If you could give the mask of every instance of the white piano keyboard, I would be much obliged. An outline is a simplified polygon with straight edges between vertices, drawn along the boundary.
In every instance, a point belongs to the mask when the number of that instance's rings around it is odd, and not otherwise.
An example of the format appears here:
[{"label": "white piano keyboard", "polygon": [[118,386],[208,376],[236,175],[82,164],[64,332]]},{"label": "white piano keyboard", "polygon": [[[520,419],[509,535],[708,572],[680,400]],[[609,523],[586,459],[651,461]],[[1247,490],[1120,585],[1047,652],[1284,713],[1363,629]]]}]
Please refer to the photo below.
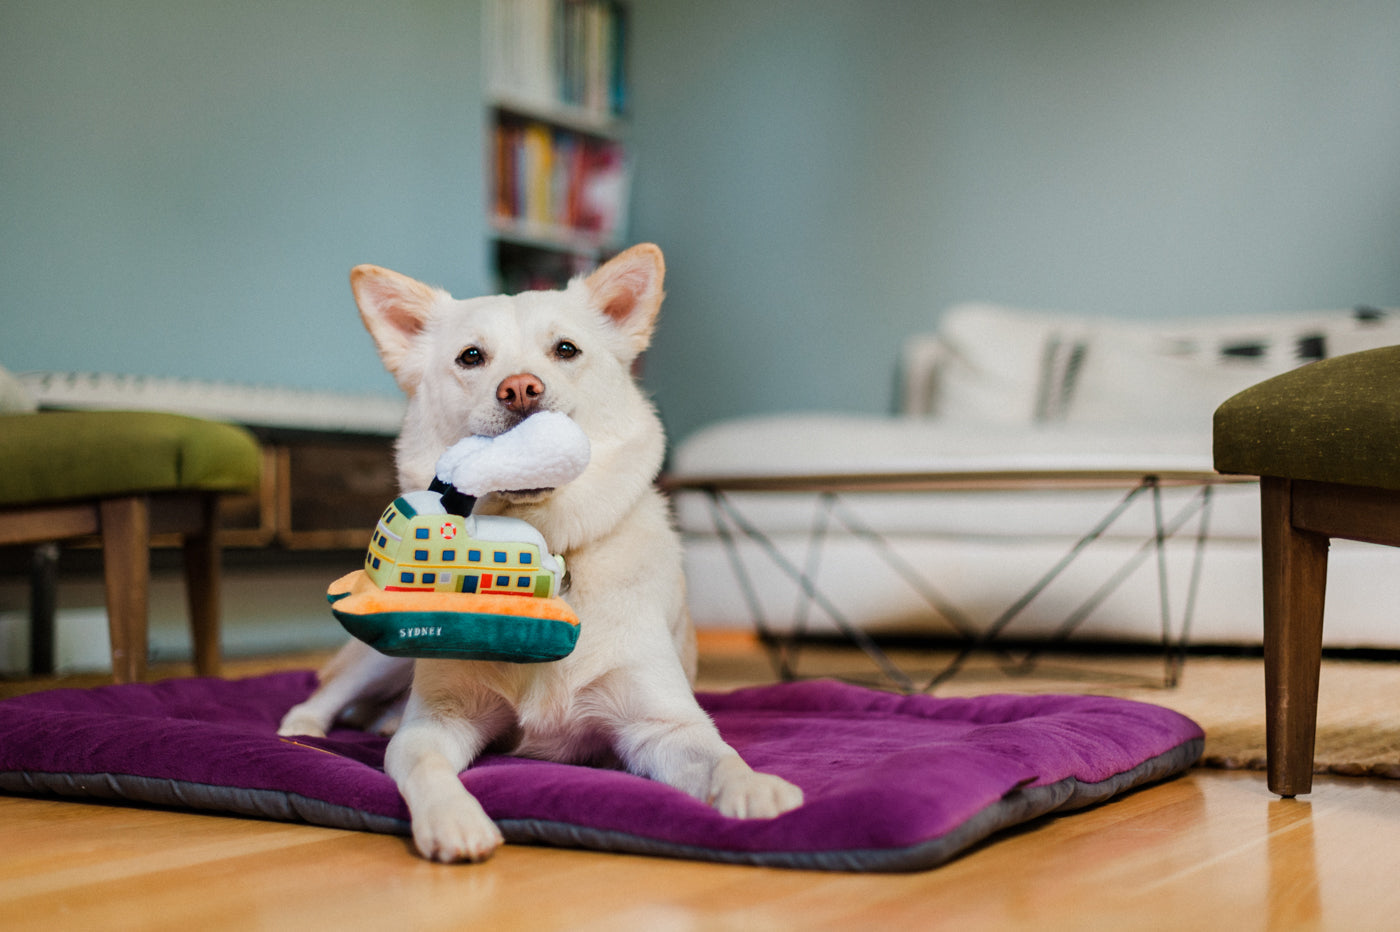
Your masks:
[{"label": "white piano keyboard", "polygon": [[380,395],[354,394],[152,376],[87,373],[33,372],[17,374],[27,391],[41,407],[122,410],[155,410],[226,420],[252,426],[389,435],[398,433],[405,406],[403,399]]}]

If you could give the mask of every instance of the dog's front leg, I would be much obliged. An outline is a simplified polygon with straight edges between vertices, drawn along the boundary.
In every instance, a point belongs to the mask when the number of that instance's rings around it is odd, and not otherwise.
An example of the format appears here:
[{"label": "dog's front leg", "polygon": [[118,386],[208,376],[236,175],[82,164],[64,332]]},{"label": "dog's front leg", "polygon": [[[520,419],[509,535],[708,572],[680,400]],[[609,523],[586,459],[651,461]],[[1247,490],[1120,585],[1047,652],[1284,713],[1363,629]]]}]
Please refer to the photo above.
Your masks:
[{"label": "dog's front leg", "polygon": [[423,697],[416,683],[403,722],[386,749],[385,772],[394,780],[409,809],[413,837],[419,853],[427,859],[447,863],[466,860],[475,862],[487,859],[505,839],[476,799],[465,788],[458,776],[508,722],[510,711],[504,704],[443,694]]},{"label": "dog's front leg", "polygon": [[638,715],[625,715],[618,729],[618,751],[628,770],[668,784],[715,807],[723,815],[735,818],[758,819],[773,818],[803,804],[803,790],[778,776],[756,772],[723,739],[710,718],[702,711],[689,689],[672,684],[649,702],[647,710],[637,709]]},{"label": "dog's front leg", "polygon": [[320,685],[307,700],[292,707],[284,716],[278,728],[278,734],[284,736],[324,736],[345,708],[355,702],[389,702],[408,688],[411,679],[412,661],[384,656],[362,642],[352,639],[343,646],[320,673]]}]

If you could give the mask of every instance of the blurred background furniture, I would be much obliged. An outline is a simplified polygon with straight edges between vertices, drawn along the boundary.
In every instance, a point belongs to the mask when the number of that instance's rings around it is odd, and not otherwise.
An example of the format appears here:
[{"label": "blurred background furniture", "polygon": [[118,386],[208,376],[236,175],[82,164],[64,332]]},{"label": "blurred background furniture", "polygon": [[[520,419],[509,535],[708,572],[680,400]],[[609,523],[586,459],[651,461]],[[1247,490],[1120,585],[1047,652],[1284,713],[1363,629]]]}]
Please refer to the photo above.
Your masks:
[{"label": "blurred background furniture", "polygon": [[262,461],[256,440],[242,427],[198,418],[155,412],[87,411],[46,411],[0,415],[0,544],[37,544],[30,656],[34,672],[49,672],[53,662],[53,575],[58,551],[49,543],[96,536],[102,549],[114,679],[119,683],[142,679],[146,666],[151,535],[170,532],[180,536],[196,667],[201,674],[217,674],[220,660],[220,500],[225,494],[257,491]]},{"label": "blurred background furniture", "polygon": [[[99,412],[156,411],[240,425],[258,441],[262,463],[260,482],[251,490],[220,495],[223,606],[220,628],[225,656],[265,653],[286,649],[334,647],[344,634],[324,610],[324,583],[337,575],[341,560],[356,560],[386,502],[398,492],[392,445],[404,412],[402,398],[148,375],[60,371],[23,372],[9,377],[0,369],[0,413],[73,410]],[[92,539],[65,548],[61,564],[62,598],[56,613],[52,654],[57,672],[106,669],[110,653],[96,642],[107,630],[102,561]],[[53,561],[44,557],[50,547],[0,546],[0,673],[31,671],[31,607],[53,601]],[[152,662],[189,657],[182,563],[176,557],[182,542],[177,534],[153,535],[149,611],[149,654]]]},{"label": "blurred background furniture", "polygon": [[[1214,421],[1214,456],[1220,472],[1260,476],[1268,787],[1279,795],[1291,797],[1311,790],[1330,542],[1336,538],[1400,547],[1400,345],[1332,358],[1267,380],[1230,398],[1217,410]],[[1397,606],[1369,586],[1366,594],[1394,620]]]},{"label": "blurred background furniture", "polygon": [[[928,692],[958,673],[973,652],[991,650],[1001,654],[1005,671],[1030,673],[1040,652],[1063,643],[1136,569],[1155,555],[1160,640],[1165,662],[1164,685],[1176,686],[1188,642],[1207,538],[1208,517],[1215,487],[1238,480],[1215,473],[1163,465],[1161,461],[1087,457],[1080,462],[1024,460],[992,467],[930,452],[920,470],[869,474],[741,475],[710,476],[687,474],[666,477],[664,485],[672,494],[701,493],[709,498],[715,528],[728,552],[735,581],[747,600],[749,615],[777,673],[788,679],[803,676],[797,665],[811,618],[820,611],[845,639],[862,649],[893,684],[906,692]],[[1086,524],[1064,552],[1006,600],[1005,608],[987,624],[974,621],[943,594],[945,566],[918,566],[899,555],[887,537],[870,528],[843,500],[851,496],[877,502],[880,495],[1061,494],[1086,490],[1111,492],[1119,497],[1106,512],[1085,515]],[[960,650],[939,670],[919,675],[900,665],[871,635],[850,621],[816,581],[830,533],[858,537],[884,561],[887,574],[900,578],[926,601],[929,612],[954,629]],[[1129,557],[1059,619],[1054,632],[1014,659],[1005,648],[1012,628],[1038,597],[1071,569],[1084,551],[1113,529],[1138,500],[1151,506],[1152,526]],[[788,558],[733,500],[750,493],[814,497],[821,519],[813,525],[802,565]],[[758,597],[750,567],[740,551],[741,544],[761,549],[778,573],[801,590],[803,598],[790,626],[775,632]],[[1194,519],[1194,558],[1184,605],[1171,604],[1166,543]],[[1195,490],[1184,508],[1167,515],[1161,506],[1164,490]]]},{"label": "blurred background furniture", "polygon": [[[908,337],[902,348],[898,413],[890,416],[833,412],[799,412],[723,420],[680,440],[671,458],[670,478],[679,485],[700,477],[722,480],[963,473],[970,477],[1067,470],[1087,474],[1116,469],[1148,475],[1213,473],[1211,418],[1221,402],[1250,386],[1318,360],[1400,341],[1400,312],[1376,308],[1136,321],[968,303],[942,313],[937,331]],[[1122,489],[1050,488],[1034,491],[967,482],[964,490],[843,493],[835,513],[815,494],[731,491],[725,496],[789,563],[804,570],[850,624],[877,637],[956,641],[994,625],[1009,604],[1121,500]],[[1163,549],[1171,580],[1170,603],[1177,615],[1189,606],[1200,534],[1206,535],[1190,630],[1191,645],[1258,647],[1261,615],[1259,491],[1253,482],[1216,486],[1209,511],[1178,524],[1172,516],[1188,512],[1200,488],[1161,488],[1165,525],[1176,528]],[[1155,646],[1162,638],[1157,562],[1151,544],[1157,522],[1152,496],[1142,495],[1017,616],[1001,637],[1033,643],[1055,638],[1064,620],[1121,570],[1128,575],[1075,623],[1078,643]],[[1332,550],[1331,572],[1336,593],[1326,643],[1337,648],[1400,648],[1392,605],[1400,604],[1400,552],[1341,540]],[[700,627],[746,624],[752,615],[706,494],[683,491],[675,501],[684,538],[691,613]],[[801,585],[780,571],[762,547],[741,538],[737,549],[769,626],[778,632],[800,626],[817,635],[841,635],[827,612],[806,603]],[[886,565],[889,552],[927,575],[941,599],[961,612],[955,623],[930,608],[924,593]],[[816,530],[824,541],[819,555],[810,545]]]}]

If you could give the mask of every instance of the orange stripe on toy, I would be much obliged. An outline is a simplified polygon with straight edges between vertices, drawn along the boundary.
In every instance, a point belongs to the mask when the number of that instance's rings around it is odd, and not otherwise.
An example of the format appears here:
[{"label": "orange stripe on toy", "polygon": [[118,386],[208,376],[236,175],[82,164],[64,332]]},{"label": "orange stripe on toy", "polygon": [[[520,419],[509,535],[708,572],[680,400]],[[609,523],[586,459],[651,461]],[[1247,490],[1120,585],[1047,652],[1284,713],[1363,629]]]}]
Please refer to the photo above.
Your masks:
[{"label": "orange stripe on toy", "polygon": [[465,612],[538,618],[560,621],[573,625],[580,624],[576,615],[563,599],[526,597],[514,594],[464,593],[425,591],[386,591],[381,589],[360,569],[338,579],[328,587],[327,596],[334,601],[336,611],[360,615],[406,612]]}]

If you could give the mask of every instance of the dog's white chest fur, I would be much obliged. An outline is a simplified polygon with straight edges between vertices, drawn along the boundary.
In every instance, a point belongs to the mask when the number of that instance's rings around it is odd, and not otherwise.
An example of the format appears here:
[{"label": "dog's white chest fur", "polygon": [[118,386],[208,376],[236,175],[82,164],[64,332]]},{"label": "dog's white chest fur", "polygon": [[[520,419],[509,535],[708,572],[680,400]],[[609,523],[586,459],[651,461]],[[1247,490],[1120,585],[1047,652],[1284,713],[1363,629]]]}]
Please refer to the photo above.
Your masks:
[{"label": "dog's white chest fur", "polygon": [[534,664],[446,661],[419,661],[416,675],[421,693],[437,697],[435,702],[459,705],[489,732],[486,736],[496,749],[520,756],[572,763],[606,762],[613,754],[613,710],[607,696],[606,676],[599,677],[596,671],[588,672],[572,657],[548,663]]},{"label": "dog's white chest fur", "polygon": [[551,675],[542,672],[529,678],[528,688],[514,707],[518,736],[512,754],[566,762],[600,762],[613,755],[611,734],[603,710],[587,688],[581,691],[571,688],[567,676]]}]

